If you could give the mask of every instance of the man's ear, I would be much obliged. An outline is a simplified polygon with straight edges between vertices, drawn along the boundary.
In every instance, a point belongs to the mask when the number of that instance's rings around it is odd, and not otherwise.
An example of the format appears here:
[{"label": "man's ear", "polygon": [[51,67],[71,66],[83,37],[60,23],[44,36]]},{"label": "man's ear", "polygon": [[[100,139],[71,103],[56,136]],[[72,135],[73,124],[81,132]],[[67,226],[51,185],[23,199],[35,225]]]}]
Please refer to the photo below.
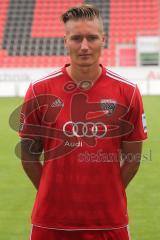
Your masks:
[{"label": "man's ear", "polygon": [[64,35],[64,45],[67,50],[67,44],[66,41],[67,43],[66,35]]},{"label": "man's ear", "polygon": [[64,36],[64,47],[65,47],[64,51],[68,56],[69,52],[67,44],[67,39],[65,34]]},{"label": "man's ear", "polygon": [[106,35],[107,34],[103,33],[102,38],[103,43],[102,45],[104,48],[106,40]]}]

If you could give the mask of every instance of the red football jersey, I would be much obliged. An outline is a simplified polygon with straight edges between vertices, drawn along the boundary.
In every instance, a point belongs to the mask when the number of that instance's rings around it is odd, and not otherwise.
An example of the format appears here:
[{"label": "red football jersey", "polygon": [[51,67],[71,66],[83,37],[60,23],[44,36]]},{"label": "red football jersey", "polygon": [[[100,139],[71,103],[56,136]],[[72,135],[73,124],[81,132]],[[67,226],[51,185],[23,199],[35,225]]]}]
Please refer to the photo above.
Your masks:
[{"label": "red football jersey", "polygon": [[78,85],[67,75],[66,66],[31,84],[26,94],[25,101],[22,111],[23,122],[21,128],[20,135],[22,138],[39,139],[43,146],[44,162],[42,175],[32,214],[32,224],[43,227],[59,229],[104,229],[121,228],[128,224],[127,206],[125,190],[122,181],[120,173],[120,148],[122,141],[140,141],[146,139],[147,135],[146,125],[141,96],[137,86],[131,83],[114,73],[108,70],[102,66],[102,73],[93,86],[89,86],[89,82],[83,81]]}]

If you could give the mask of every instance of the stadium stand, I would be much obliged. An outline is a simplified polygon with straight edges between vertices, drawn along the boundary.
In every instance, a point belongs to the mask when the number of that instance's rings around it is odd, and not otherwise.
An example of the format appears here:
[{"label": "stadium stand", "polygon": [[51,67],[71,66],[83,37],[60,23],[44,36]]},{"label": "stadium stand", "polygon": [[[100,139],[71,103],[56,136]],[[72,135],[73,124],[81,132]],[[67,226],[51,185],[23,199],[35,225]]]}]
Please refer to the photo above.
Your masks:
[{"label": "stadium stand", "polygon": [[[16,0],[4,0],[1,2],[0,15],[0,68],[11,67],[52,67],[64,64],[67,60],[66,52],[64,48],[63,39],[63,24],[58,20],[62,12],[69,7],[80,3],[83,1],[75,0],[66,1],[64,0],[44,0],[30,0],[26,1]],[[140,35],[159,35],[160,21],[159,17],[160,5],[159,0],[139,0],[135,1],[125,0],[108,0],[104,1],[94,0],[95,1],[86,0],[85,3],[94,3],[100,10],[103,18],[106,35],[106,43],[104,51],[103,61],[106,65],[113,66],[119,65],[122,66],[132,66],[136,65],[136,37]],[[117,63],[117,55],[120,57]]]}]

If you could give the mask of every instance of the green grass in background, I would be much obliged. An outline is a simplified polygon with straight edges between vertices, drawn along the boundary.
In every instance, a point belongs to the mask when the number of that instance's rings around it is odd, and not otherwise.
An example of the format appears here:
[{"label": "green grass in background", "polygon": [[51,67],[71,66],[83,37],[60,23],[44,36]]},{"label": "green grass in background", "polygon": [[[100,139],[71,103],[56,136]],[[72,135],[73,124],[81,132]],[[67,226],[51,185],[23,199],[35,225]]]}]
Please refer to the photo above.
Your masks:
[{"label": "green grass in background", "polygon": [[147,120],[148,132],[148,140],[144,141],[143,154],[148,155],[148,160],[143,159],[140,169],[137,175],[133,181],[129,186],[127,191],[128,197],[128,203],[130,219],[130,226],[133,240],[160,240],[160,192],[159,188],[160,164],[160,127],[159,115],[160,103],[160,96],[144,96],[143,99]]},{"label": "green grass in background", "polygon": [[30,227],[30,212],[34,199],[34,190],[24,174],[21,167],[20,160],[15,157],[14,150],[15,146],[19,139],[17,133],[12,130],[9,126],[8,121],[10,115],[15,108],[20,105],[22,98],[0,98],[0,153],[0,189],[1,193],[0,198],[0,239],[5,240],[28,240],[28,235]]},{"label": "green grass in background", "polygon": [[[14,151],[15,146],[18,141],[18,135],[9,127],[8,120],[10,115],[15,108],[21,103],[22,99],[20,98],[0,98],[0,107],[1,111],[0,118],[0,189],[0,239],[5,240],[28,240],[28,237],[30,229],[30,215],[36,193],[30,182],[29,182],[22,169],[19,159],[16,158]],[[160,161],[158,151],[160,147],[159,141],[160,131],[160,123],[158,117],[160,106],[160,96],[147,96],[143,97],[147,118],[149,133],[149,139],[144,144],[143,154],[149,159],[143,159],[138,175],[129,186],[127,191],[131,233],[132,233],[132,240],[160,240],[160,228],[159,224],[160,218],[160,196],[159,183]]]}]

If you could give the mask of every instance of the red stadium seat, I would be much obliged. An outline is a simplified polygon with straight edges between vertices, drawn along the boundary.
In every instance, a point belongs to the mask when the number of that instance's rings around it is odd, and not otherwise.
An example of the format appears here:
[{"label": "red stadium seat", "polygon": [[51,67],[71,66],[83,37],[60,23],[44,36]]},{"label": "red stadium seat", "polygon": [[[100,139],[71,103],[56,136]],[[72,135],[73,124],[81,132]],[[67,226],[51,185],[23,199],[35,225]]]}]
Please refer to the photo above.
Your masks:
[{"label": "red stadium seat", "polygon": [[136,64],[136,49],[134,48],[122,48],[121,50],[120,48],[119,55],[119,65],[122,66],[135,66]]},{"label": "red stadium seat", "polygon": [[[26,1],[21,3],[21,13],[17,14],[18,9],[15,1],[3,0],[1,4],[0,11],[0,67],[50,67],[59,66],[67,62],[67,58],[64,53],[63,38],[63,25],[59,20],[60,16],[67,8],[82,2],[79,0],[72,0],[68,1],[62,0],[37,0],[35,6],[33,1]],[[116,49],[119,44],[130,44],[135,45],[137,35],[159,35],[159,13],[160,11],[159,0],[142,0],[136,1],[124,0],[111,0],[109,1],[104,1],[106,8],[107,15],[102,14],[105,25],[109,24],[107,36],[108,43],[105,45],[103,60],[104,64],[112,66],[116,66]],[[119,64],[124,66],[127,65],[132,66],[136,64],[135,51],[135,47],[132,49],[125,49],[121,50]],[[95,0],[93,1],[98,7],[101,1]],[[100,10],[104,10],[101,4]],[[106,15],[109,18],[105,20]],[[85,2],[93,2],[85,0]]]}]

